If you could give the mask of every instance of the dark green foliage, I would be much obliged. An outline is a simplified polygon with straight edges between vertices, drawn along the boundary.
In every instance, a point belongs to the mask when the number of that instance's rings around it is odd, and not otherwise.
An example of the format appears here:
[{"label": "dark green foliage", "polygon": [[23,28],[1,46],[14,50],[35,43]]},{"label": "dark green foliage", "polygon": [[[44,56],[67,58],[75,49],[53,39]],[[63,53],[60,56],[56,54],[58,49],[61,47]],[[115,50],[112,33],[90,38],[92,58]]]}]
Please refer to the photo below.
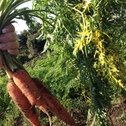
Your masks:
[{"label": "dark green foliage", "polygon": [[[45,58],[41,60],[38,60],[34,63],[37,64],[33,67],[31,68],[34,69],[29,71],[32,76],[36,76],[42,79],[48,86],[53,94],[58,98],[64,101],[68,99],[69,100],[75,98],[80,97],[81,91],[82,93],[83,86],[80,85],[76,77],[78,73],[78,69],[76,67],[75,60],[76,60],[75,56],[74,58],[71,51],[69,51],[73,48],[70,45],[63,43],[58,46],[58,51],[56,47],[53,51],[54,52],[47,52],[46,58]],[[62,51],[62,49],[63,45],[64,47]],[[68,105],[65,103],[64,103],[64,104]]]},{"label": "dark green foliage", "polygon": [[43,50],[46,40],[42,38],[43,39],[38,39],[39,35],[40,37],[40,32],[38,32],[38,30],[41,26],[41,24],[39,23],[34,22],[34,26],[28,30],[25,30],[23,31],[18,35],[20,47],[19,50],[19,54],[18,59],[23,63],[27,62],[33,58],[37,53],[41,53]]},{"label": "dark green foliage", "polygon": [[27,40],[27,37],[29,33],[27,33],[29,32],[25,30],[23,31],[18,35],[19,41],[21,47],[26,47],[27,43],[26,45]]},{"label": "dark green foliage", "polygon": [[34,55],[43,51],[46,40],[40,40],[36,38],[38,38],[40,34],[38,33],[33,33],[35,34],[30,34],[28,37],[27,44],[28,50],[30,55],[34,56]]},{"label": "dark green foliage", "polygon": [[[6,91],[5,86],[6,85],[2,84],[0,86],[1,91],[0,89],[0,119],[4,119],[5,114],[4,113],[7,109],[9,105],[10,101],[10,98],[7,92]],[[0,82],[3,83],[1,80]]]}]

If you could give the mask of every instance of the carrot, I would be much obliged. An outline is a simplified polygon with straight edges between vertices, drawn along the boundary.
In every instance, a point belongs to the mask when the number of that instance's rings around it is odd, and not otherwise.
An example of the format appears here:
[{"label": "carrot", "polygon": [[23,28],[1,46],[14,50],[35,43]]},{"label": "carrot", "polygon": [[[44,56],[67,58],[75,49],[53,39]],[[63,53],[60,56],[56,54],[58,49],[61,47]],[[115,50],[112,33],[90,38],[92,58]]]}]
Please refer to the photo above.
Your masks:
[{"label": "carrot", "polygon": [[7,90],[8,90],[10,96],[19,109],[28,120],[33,126],[41,126],[40,121],[39,123],[38,117],[35,110],[35,106],[31,105],[29,101],[28,100],[16,85],[12,79],[9,79],[7,86]]},{"label": "carrot", "polygon": [[40,101],[39,102],[41,103],[37,104],[36,102],[36,104],[39,108],[41,110],[47,115],[50,123],[50,126],[52,125],[51,117],[50,116],[48,111],[49,109],[49,104],[48,106],[47,102],[43,96],[44,96],[44,92],[46,92],[50,93],[46,86],[43,84],[44,88],[43,89],[40,83],[38,78],[32,78],[33,81],[37,87],[37,89],[38,87],[40,91],[42,96]]},{"label": "carrot", "polygon": [[43,97],[47,103],[48,106],[47,107],[49,110],[59,118],[71,126],[76,126],[76,125],[73,119],[67,111],[55,97],[53,97],[51,93],[42,81],[37,78],[33,78],[33,80],[38,88],[39,88]]},{"label": "carrot", "polygon": [[22,69],[18,69],[20,70],[15,71],[12,76],[13,79],[15,83],[19,88],[22,92],[28,99],[32,105],[35,105],[37,101],[41,98],[41,94],[38,88],[37,88],[29,74],[28,74],[26,70]]}]

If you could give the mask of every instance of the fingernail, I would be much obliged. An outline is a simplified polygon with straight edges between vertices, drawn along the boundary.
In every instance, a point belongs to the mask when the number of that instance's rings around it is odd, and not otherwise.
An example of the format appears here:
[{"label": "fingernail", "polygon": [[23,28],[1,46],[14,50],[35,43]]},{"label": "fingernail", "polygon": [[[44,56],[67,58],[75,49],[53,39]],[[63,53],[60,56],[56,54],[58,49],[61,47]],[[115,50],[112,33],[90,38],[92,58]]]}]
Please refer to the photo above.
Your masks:
[{"label": "fingernail", "polygon": [[3,30],[2,28],[2,33],[6,33],[7,31],[5,27]]},{"label": "fingernail", "polygon": [[7,50],[9,54],[10,53],[11,55],[11,50]]},{"label": "fingernail", "polygon": [[0,44],[0,49],[4,49],[6,45],[4,44]]}]

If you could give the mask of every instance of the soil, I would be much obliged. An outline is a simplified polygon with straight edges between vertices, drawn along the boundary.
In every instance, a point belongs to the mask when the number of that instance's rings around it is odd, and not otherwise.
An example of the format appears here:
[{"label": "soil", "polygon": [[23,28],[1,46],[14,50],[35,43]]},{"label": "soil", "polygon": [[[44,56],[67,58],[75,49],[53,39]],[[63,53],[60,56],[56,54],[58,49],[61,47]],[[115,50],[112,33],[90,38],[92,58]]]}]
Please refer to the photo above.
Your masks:
[{"label": "soil", "polygon": [[126,126],[126,101],[122,102],[121,104],[117,104],[110,108],[108,108],[107,112],[108,118],[110,125],[111,126]]},{"label": "soil", "polygon": [[[126,100],[121,100],[123,101],[119,103],[114,105],[113,106],[106,109],[106,111],[108,119],[109,126],[126,126]],[[77,126],[88,126],[90,125],[86,125],[86,119],[87,115],[83,114],[85,113],[81,111],[73,111],[72,113],[73,117],[77,120],[76,121]],[[57,126],[59,126],[58,124]],[[65,126],[64,124],[63,126]]]},{"label": "soil", "polygon": [[[108,120],[109,125],[112,126],[126,126],[126,101],[122,101],[122,103],[120,103],[106,109]],[[85,111],[74,111],[74,109],[71,113],[74,118],[76,122],[77,126],[88,126],[90,125],[86,125],[86,119],[87,115],[83,112]],[[59,120],[55,120],[55,121],[52,126],[69,126],[65,124]],[[44,125],[44,126],[48,126],[46,125],[48,124]]]}]

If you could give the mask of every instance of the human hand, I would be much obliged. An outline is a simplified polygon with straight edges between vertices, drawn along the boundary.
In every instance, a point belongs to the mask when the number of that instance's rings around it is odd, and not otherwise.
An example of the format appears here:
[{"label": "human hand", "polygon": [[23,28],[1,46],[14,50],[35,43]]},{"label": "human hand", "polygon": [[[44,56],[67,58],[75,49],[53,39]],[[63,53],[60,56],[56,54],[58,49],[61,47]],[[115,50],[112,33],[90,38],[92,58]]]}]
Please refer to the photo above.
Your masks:
[{"label": "human hand", "polygon": [[10,24],[11,25],[7,25],[2,31],[2,35],[0,35],[0,49],[2,50],[6,50],[12,55],[13,55],[17,56],[18,54],[18,52],[19,44],[17,40],[17,35],[16,35],[14,26]]},{"label": "human hand", "polygon": [[[15,32],[15,29],[13,25],[11,24],[9,25],[8,25],[2,30],[2,34],[0,36],[0,49],[2,50],[6,50],[12,55],[17,56],[19,52],[18,53],[19,44],[17,40],[18,37],[17,36]],[[1,66],[2,64],[2,60],[0,56],[0,67],[3,67]]]}]

